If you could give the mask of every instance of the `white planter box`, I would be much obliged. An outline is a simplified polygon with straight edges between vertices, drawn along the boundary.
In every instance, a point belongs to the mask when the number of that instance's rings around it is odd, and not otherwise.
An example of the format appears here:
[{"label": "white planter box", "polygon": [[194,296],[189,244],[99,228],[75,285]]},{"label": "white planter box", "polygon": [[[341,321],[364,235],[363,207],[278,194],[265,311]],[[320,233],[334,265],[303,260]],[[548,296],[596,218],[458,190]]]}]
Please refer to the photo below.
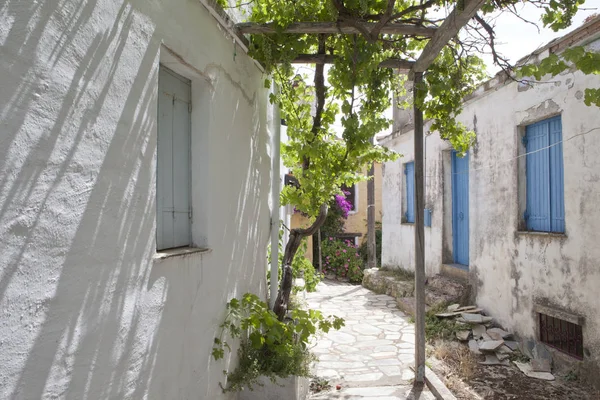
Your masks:
[{"label": "white planter box", "polygon": [[238,400],[307,400],[309,389],[309,378],[293,376],[286,379],[280,379],[274,384],[269,378],[263,377],[259,380],[264,386],[253,385],[253,391],[245,389],[239,393]]}]

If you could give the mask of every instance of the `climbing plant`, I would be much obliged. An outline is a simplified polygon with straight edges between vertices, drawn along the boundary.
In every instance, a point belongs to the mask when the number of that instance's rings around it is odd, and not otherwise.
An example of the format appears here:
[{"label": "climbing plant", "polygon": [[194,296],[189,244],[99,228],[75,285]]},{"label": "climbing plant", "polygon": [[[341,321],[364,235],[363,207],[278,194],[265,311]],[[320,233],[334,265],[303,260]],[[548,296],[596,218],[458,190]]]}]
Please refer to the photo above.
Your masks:
[{"label": "climbing plant", "polygon": [[[579,46],[566,49],[560,54],[551,54],[545,58],[538,64],[523,65],[518,71],[517,76],[521,78],[526,77],[533,77],[539,81],[546,75],[556,76],[566,70],[571,69],[577,69],[586,74],[600,74],[600,54],[589,50],[582,46]],[[584,103],[589,106],[594,105],[600,107],[600,88],[585,88]],[[530,85],[533,81],[527,81]]]},{"label": "climbing plant", "polygon": [[[249,53],[264,66],[266,74],[265,87],[269,87],[274,79],[280,91],[271,95],[271,102],[278,105],[287,124],[288,141],[282,145],[282,159],[297,180],[298,185],[285,187],[281,193],[281,204],[289,204],[313,218],[314,222],[309,228],[292,230],[282,259],[283,273],[274,311],[280,320],[284,318],[292,285],[291,265],[303,237],[314,234],[326,218],[328,204],[335,194],[340,194],[342,185],[350,185],[365,178],[359,172],[372,163],[393,160],[397,155],[385,148],[371,144],[371,137],[390,126],[391,122],[383,113],[391,105],[391,94],[403,96],[405,76],[380,66],[390,60],[417,60],[429,40],[422,29],[403,36],[391,34],[383,28],[390,24],[402,24],[419,28],[438,28],[442,23],[440,9],[445,7],[461,11],[474,1],[409,0],[239,0],[234,4],[219,0],[224,7],[239,7],[246,15],[248,21],[270,29],[250,35]],[[520,0],[487,0],[464,29],[468,33],[459,35],[445,45],[427,70],[415,101],[427,119],[432,121],[431,129],[436,130],[460,152],[465,152],[474,141],[474,133],[455,120],[462,110],[462,101],[485,76],[483,63],[479,55],[484,51],[492,52],[495,62],[510,73],[513,67],[496,51],[492,15],[498,11],[518,13],[515,7]],[[554,29],[564,28],[569,25],[582,0],[533,0],[528,2],[544,9],[542,23]],[[294,23],[332,23],[338,29],[325,33],[316,29],[311,33],[290,33],[287,29]],[[292,65],[306,54],[320,60],[308,74]],[[343,132],[338,135],[332,126],[338,121]],[[341,29],[349,27],[356,33],[343,34]],[[589,102],[593,103],[593,96],[598,92],[589,92]],[[327,71],[322,62],[331,62]]]}]

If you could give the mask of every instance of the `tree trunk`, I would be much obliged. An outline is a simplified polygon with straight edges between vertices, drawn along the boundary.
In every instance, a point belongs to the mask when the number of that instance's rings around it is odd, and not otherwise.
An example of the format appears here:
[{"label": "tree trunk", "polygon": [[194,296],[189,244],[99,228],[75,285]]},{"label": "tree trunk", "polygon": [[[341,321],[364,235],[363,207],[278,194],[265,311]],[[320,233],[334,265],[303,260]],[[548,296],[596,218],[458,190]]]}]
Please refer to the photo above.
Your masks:
[{"label": "tree trunk", "polygon": [[[328,209],[327,203],[321,205],[316,219],[310,227],[304,229],[300,228],[296,228],[291,230],[288,241],[283,256],[282,266],[283,272],[279,287],[278,294],[273,307],[274,312],[280,321],[283,320],[287,311],[291,292],[293,284],[292,262],[304,237],[311,236],[315,234],[325,221]],[[321,125],[323,112],[325,104],[324,65],[320,64],[315,66],[315,74],[314,78],[316,103],[315,114],[313,118],[313,125],[311,131],[313,136],[311,140],[315,140],[319,132]],[[319,37],[318,54],[323,55],[326,53],[326,35],[320,33]],[[302,161],[302,167],[305,171],[311,168],[310,158],[306,155]]]},{"label": "tree trunk", "polygon": [[292,263],[303,238],[314,234],[324,222],[326,218],[328,209],[327,204],[322,204],[319,213],[313,224],[309,227],[304,229],[296,228],[291,230],[288,242],[284,251],[282,264],[283,274],[280,282],[278,294],[273,309],[279,320],[283,320],[287,311],[293,283]]}]

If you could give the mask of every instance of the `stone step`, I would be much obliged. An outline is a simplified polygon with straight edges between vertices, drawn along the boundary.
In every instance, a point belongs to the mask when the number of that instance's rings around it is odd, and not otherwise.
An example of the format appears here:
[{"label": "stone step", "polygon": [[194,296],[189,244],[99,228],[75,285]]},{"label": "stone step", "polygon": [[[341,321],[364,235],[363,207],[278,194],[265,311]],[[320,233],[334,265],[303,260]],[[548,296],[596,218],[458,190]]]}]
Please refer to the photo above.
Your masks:
[{"label": "stone step", "polygon": [[442,294],[445,294],[457,299],[461,298],[464,294],[466,290],[466,285],[463,283],[449,277],[440,275],[436,275],[429,278],[427,282],[427,286],[433,289]]},{"label": "stone step", "polygon": [[425,293],[425,300],[427,305],[434,308],[441,304],[445,305],[455,303],[460,303],[460,297],[452,294],[444,293],[440,291],[436,288],[426,286]]},{"label": "stone step", "polygon": [[403,312],[407,315],[408,315],[414,318],[415,316],[415,308],[416,302],[415,297],[398,297],[400,298],[396,298],[397,307]]},{"label": "stone step", "polygon": [[[445,294],[426,288],[425,296],[426,302],[426,311],[437,306],[441,304],[448,304],[457,302],[456,298],[452,296]],[[396,303],[399,309],[404,312],[404,313],[413,317],[415,316],[415,297],[396,297]]]},{"label": "stone step", "polygon": [[380,294],[386,294],[395,298],[412,296],[414,289],[414,282],[412,281],[399,280],[393,276],[390,276],[388,272],[379,270],[380,269],[365,269],[362,284],[362,286]]},{"label": "stone step", "polygon": [[[407,315],[408,315],[414,318],[415,317],[415,313],[416,301],[415,297],[399,297],[401,298],[396,298],[396,303],[398,308]],[[426,305],[426,312],[430,310],[430,306]]]},{"label": "stone step", "polygon": [[440,270],[440,274],[466,284],[469,282],[469,272],[468,268],[462,265],[456,264],[442,264]]},{"label": "stone step", "polygon": [[[390,272],[377,269],[365,269],[362,285],[363,286],[377,293],[389,295],[395,298],[398,306],[404,313],[414,316],[414,282],[411,280],[404,280],[400,279]],[[464,284],[460,282],[444,276],[437,275],[427,279],[427,283],[425,287],[425,296],[427,309],[442,304],[459,303],[462,305],[468,301],[468,287]]]}]

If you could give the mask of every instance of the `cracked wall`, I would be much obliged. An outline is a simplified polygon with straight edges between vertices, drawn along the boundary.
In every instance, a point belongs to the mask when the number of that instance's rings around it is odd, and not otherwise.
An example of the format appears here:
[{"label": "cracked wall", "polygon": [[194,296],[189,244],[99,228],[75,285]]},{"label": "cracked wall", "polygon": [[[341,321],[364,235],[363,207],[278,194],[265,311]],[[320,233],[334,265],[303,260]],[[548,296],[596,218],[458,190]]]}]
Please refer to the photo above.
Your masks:
[{"label": "cracked wall", "polygon": [[[477,142],[471,150],[469,191],[470,215],[470,280],[476,293],[478,304],[497,319],[500,324],[524,337],[537,338],[537,319],[532,306],[537,302],[550,304],[559,309],[584,317],[585,364],[600,365],[600,310],[597,293],[600,282],[600,270],[597,266],[600,250],[596,243],[600,220],[600,185],[600,113],[597,108],[584,106],[581,95],[586,87],[598,87],[599,78],[570,71],[536,86],[520,91],[518,83],[499,84],[477,92],[466,102],[459,120],[468,127],[477,131]],[[521,139],[526,125],[561,114],[563,131],[563,145],[566,231],[564,235],[535,234],[523,232],[524,151]],[[433,207],[433,226],[425,229],[427,275],[439,272],[441,263],[451,261],[451,223],[449,163],[444,163],[443,156],[450,145],[435,135],[426,139],[426,205]],[[383,262],[390,265],[414,269],[414,227],[401,225],[398,214],[403,200],[399,193],[402,178],[401,163],[412,159],[412,132],[391,137],[382,143],[403,153],[405,158],[385,165],[383,197]]]}]

